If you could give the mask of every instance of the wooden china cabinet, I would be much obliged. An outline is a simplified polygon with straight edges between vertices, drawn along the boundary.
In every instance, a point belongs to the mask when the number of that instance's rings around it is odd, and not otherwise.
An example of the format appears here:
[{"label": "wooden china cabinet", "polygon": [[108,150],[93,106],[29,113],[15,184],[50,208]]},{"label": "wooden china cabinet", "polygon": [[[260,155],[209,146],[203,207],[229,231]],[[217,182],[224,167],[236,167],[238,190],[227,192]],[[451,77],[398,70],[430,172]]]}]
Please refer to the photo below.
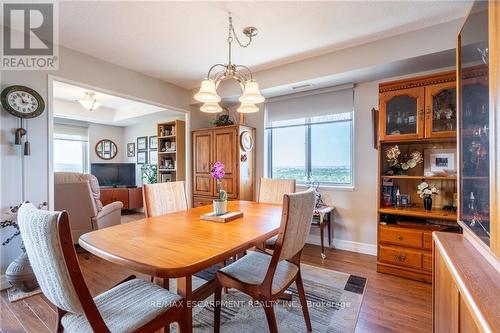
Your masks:
[{"label": "wooden china cabinet", "polygon": [[225,167],[225,175],[222,181],[222,187],[227,193],[229,200],[254,200],[255,166],[255,129],[247,126],[238,125],[200,129],[192,132],[193,157],[193,207],[212,204],[212,200],[216,198],[217,194],[217,189],[215,180],[211,176],[211,170],[214,163],[218,161],[223,163]]},{"label": "wooden china cabinet", "polygon": [[[472,7],[458,37],[457,55],[458,127],[458,223],[463,228],[463,234],[433,233],[433,331],[437,333],[444,332],[500,332],[500,216],[499,201],[500,179],[500,160],[498,151],[500,147],[500,3],[496,1],[476,1]],[[477,77],[470,77],[470,68],[481,70],[485,75]]]}]

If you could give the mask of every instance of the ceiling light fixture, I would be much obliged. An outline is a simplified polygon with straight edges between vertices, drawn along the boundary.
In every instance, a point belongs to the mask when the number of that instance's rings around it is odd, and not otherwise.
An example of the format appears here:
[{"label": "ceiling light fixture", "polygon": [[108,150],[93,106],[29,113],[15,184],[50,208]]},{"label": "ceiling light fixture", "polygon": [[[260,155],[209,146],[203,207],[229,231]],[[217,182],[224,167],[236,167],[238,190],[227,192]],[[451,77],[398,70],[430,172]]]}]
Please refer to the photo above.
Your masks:
[{"label": "ceiling light fixture", "polygon": [[[242,44],[237,35],[233,26],[231,13],[229,13],[229,25],[227,42],[229,59],[227,64],[215,64],[209,70],[207,76],[201,83],[200,90],[193,97],[198,101],[204,103],[200,108],[201,111],[211,113],[221,112],[223,110],[218,103],[222,100],[216,91],[221,81],[229,79],[234,79],[239,83],[244,93],[239,98],[241,105],[237,110],[238,112],[245,113],[255,112],[259,111],[259,107],[255,105],[264,102],[265,100],[260,91],[258,83],[253,79],[253,75],[248,66],[232,64],[232,41],[236,40],[240,47],[245,48],[251,44],[252,40],[258,33],[257,28],[253,27],[247,27],[243,29],[243,34],[247,36],[249,40],[246,44]],[[215,70],[220,68],[220,71]]]},{"label": "ceiling light fixture", "polygon": [[85,92],[84,91],[85,95],[82,99],[77,100],[84,108],[90,110],[88,111],[92,111],[98,108],[101,104],[98,102],[97,101],[94,96],[95,94],[94,92],[86,91]]}]

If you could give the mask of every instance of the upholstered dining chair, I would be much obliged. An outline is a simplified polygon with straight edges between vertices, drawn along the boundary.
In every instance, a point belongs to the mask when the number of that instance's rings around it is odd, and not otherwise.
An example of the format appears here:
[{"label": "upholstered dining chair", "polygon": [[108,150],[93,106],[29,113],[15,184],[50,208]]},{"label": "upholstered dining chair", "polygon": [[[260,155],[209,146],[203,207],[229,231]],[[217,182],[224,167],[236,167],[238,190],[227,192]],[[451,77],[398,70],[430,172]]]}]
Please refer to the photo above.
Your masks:
[{"label": "upholstered dining chair", "polygon": [[[261,178],[260,181],[259,193],[258,202],[265,203],[282,204],[283,200],[283,196],[288,193],[296,193],[296,179],[279,179]],[[270,249],[274,249],[277,239],[277,235],[265,241],[263,245],[259,246],[260,250]]]},{"label": "upholstered dining chair", "polygon": [[187,200],[185,190],[185,185],[183,181],[178,181],[174,182],[170,182],[153,184],[143,184],[143,195],[144,209],[146,217],[153,217],[163,215],[165,214],[188,209]]},{"label": "upholstered dining chair", "polygon": [[29,203],[24,203],[18,211],[18,222],[21,234],[28,257],[40,287],[46,297],[57,307],[57,315],[56,332],[92,332],[107,333],[154,332],[174,322],[178,323],[182,330],[185,326],[187,318],[183,300],[179,295],[170,292],[158,286],[132,276],[109,290],[93,298],[90,293],[82,275],[76,253],[73,245],[68,216],[67,212],[55,212],[39,210]]},{"label": "upholstered dining chair", "polygon": [[221,300],[222,288],[235,288],[251,296],[253,300],[260,301],[265,310],[270,332],[273,333],[278,331],[277,324],[273,308],[273,304],[294,281],[296,284],[307,330],[312,330],[300,269],[300,263],[301,253],[310,230],[315,201],[315,193],[311,190],[303,192],[284,195],[281,224],[275,249],[272,255],[260,252],[251,252],[237,261],[221,269],[216,273],[215,314],[214,326],[216,332],[220,332],[221,314]]}]

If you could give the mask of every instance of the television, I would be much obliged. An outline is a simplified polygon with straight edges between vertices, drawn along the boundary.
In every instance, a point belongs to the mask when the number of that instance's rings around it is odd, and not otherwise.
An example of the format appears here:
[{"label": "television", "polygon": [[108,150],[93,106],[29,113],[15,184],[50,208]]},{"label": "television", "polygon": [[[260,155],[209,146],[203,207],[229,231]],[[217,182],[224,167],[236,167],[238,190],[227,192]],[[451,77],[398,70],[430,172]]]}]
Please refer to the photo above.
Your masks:
[{"label": "television", "polygon": [[136,170],[135,163],[91,163],[91,174],[97,177],[100,187],[136,187]]}]

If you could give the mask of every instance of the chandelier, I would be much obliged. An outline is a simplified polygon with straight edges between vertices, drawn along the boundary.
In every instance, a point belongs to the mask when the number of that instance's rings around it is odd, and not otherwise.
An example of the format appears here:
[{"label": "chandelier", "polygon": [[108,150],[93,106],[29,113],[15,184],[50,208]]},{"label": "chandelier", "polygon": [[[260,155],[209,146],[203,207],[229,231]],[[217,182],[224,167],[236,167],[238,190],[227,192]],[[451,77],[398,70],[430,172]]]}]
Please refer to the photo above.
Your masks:
[{"label": "chandelier", "polygon": [[77,100],[84,108],[90,110],[88,111],[92,111],[96,109],[100,106],[100,104],[96,99],[94,96],[95,94],[94,92],[86,91],[84,92],[85,96],[81,99]]},{"label": "chandelier", "polygon": [[248,37],[248,41],[245,45],[240,41],[233,26],[231,13],[229,13],[229,25],[227,42],[228,44],[228,64],[215,64],[209,70],[207,76],[201,83],[200,90],[193,97],[198,101],[204,103],[200,108],[201,112],[214,113],[222,112],[223,108],[219,104],[221,97],[217,94],[217,89],[220,83],[225,80],[230,79],[236,80],[240,85],[243,92],[239,99],[241,104],[237,110],[239,113],[249,113],[258,112],[260,108],[256,105],[266,101],[260,91],[258,83],[253,79],[253,75],[249,68],[243,65],[237,65],[232,63],[232,43],[235,39],[241,48],[246,48],[251,44],[252,40],[258,33],[257,28],[253,27],[247,27],[243,29],[243,34]]}]

